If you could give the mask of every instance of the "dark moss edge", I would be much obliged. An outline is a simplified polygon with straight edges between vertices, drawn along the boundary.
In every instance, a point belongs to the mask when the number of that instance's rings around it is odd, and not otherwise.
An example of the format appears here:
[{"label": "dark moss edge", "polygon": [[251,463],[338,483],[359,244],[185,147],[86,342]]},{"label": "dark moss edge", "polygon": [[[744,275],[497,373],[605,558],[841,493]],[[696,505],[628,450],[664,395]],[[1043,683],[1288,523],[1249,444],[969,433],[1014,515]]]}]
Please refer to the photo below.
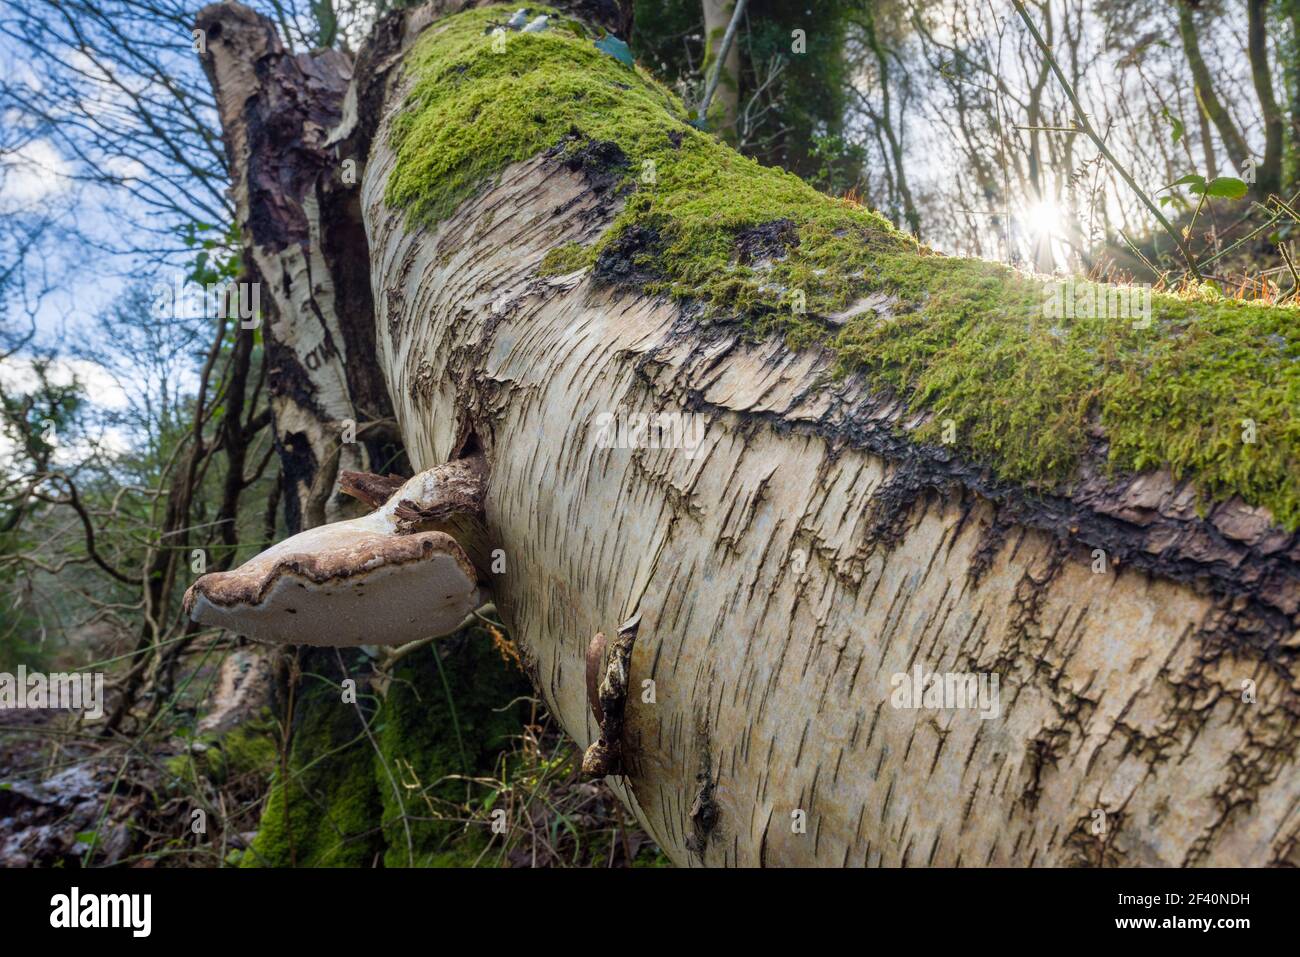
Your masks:
[{"label": "dark moss edge", "polygon": [[[994,504],[997,522],[983,544],[982,564],[985,568],[1001,547],[1005,526],[1017,525],[1047,533],[1080,561],[1091,562],[1091,549],[1102,548],[1114,569],[1137,568],[1153,576],[1187,585],[1212,596],[1226,616],[1215,635],[1272,667],[1290,687],[1293,662],[1300,652],[1280,644],[1300,625],[1300,611],[1288,612],[1283,605],[1300,593],[1300,533],[1291,533],[1266,553],[1227,536],[1213,524],[1214,511],[1208,517],[1177,518],[1150,510],[1148,524],[1139,524],[1101,510],[1109,506],[1119,510],[1121,498],[1138,476],[1108,477],[1075,494],[1043,493],[995,476],[989,468],[964,459],[945,446],[916,441],[900,424],[915,417],[893,389],[872,388],[869,375],[856,373],[841,382],[825,414],[818,421],[792,420],[777,412],[742,412],[707,402],[692,384],[744,341],[733,333],[731,349],[717,352],[719,332],[707,343],[701,340],[675,374],[684,409],[698,413],[731,414],[784,433],[817,435],[836,447],[855,447],[895,464],[896,468],[872,500],[875,543],[887,549],[896,543],[916,504],[930,493],[946,497],[959,488]],[[639,360],[638,373],[647,384],[658,382],[653,370],[659,364],[652,353]],[[1195,556],[1198,547],[1220,551],[1231,558],[1206,561]],[[1147,540],[1168,535],[1171,542],[1157,553],[1146,551]],[[698,332],[690,321],[683,318],[673,339]],[[1094,460],[1105,460],[1104,446],[1099,443],[1089,453]],[[834,353],[823,349],[827,375],[834,366]]]}]

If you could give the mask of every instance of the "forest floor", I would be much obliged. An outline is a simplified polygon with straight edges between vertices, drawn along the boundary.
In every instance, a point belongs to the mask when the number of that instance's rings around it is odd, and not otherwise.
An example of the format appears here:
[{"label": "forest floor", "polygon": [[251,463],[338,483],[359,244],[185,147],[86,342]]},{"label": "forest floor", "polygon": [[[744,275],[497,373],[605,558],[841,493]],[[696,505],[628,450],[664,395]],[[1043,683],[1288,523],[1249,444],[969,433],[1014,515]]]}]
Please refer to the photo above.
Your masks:
[{"label": "forest floor", "polygon": [[[0,867],[214,867],[235,865],[254,847],[261,820],[288,759],[280,742],[280,726],[265,708],[226,724],[219,732],[197,733],[230,703],[221,699],[220,671],[240,651],[226,648],[221,654],[206,656],[184,687],[204,690],[179,693],[151,719],[147,700],[125,723],[126,731],[106,735],[100,725],[67,711],[0,709]],[[475,795],[464,803],[415,800],[400,813],[428,826],[430,812],[443,828],[439,860],[482,867],[667,866],[667,860],[603,781],[585,781],[580,774],[581,752],[533,701],[526,720],[498,751],[483,756],[488,767],[510,770],[475,778]],[[519,809],[509,834],[490,838],[484,792]],[[364,749],[324,758],[331,775],[352,774],[346,764],[369,758]],[[379,853],[366,860],[379,866],[403,857]],[[371,830],[388,834],[394,823],[386,819]]]}]

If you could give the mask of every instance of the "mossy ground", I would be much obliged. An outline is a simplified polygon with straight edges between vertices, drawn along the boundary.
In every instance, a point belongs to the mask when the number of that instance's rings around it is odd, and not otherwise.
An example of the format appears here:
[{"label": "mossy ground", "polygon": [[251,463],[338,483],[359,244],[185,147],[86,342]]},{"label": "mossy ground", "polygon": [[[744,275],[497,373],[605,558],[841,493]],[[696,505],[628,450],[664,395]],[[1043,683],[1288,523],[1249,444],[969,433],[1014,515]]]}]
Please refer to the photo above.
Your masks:
[{"label": "mossy ground", "polygon": [[440,664],[433,645],[411,654],[397,669],[381,704],[363,692],[361,704],[378,748],[370,743],[356,706],[343,702],[339,685],[305,675],[289,762],[290,784],[286,790],[278,779],[272,788],[252,849],[240,858],[243,866],[369,867],[378,861],[389,867],[471,866],[487,841],[485,826],[462,827],[468,779],[492,774],[497,757],[523,723],[519,705],[508,706],[530,692],[523,673],[503,662],[486,633],[472,629],[439,643],[447,653]]},{"label": "mossy ground", "polygon": [[[547,261],[549,271],[582,267],[629,246],[635,273],[651,277],[645,289],[701,304],[701,321],[739,322],[756,335],[783,334],[793,348],[818,343],[836,350],[842,371],[865,370],[911,397],[913,406],[935,414],[918,438],[935,440],[950,419],[956,446],[1006,478],[1047,488],[1070,479],[1089,445],[1089,428],[1102,427],[1113,468],[1134,472],[1166,466],[1217,499],[1234,494],[1269,509],[1286,528],[1300,527],[1300,311],[1199,296],[1156,295],[1150,327],[1137,328],[1131,317],[1044,320],[1042,281],[991,263],[936,256],[865,208],[820,194],[789,173],[760,166],[688,124],[682,104],[649,76],[598,51],[580,26],[564,19],[542,34],[490,34],[512,11],[506,6],[463,12],[430,29],[407,58],[415,83],[394,135],[398,161],[386,197],[423,223],[436,222],[505,166],[555,147],[575,149],[591,141],[614,143],[625,157],[623,208],[606,234],[589,248],[560,247]],[[893,297],[890,319],[868,311],[836,327],[823,320],[873,291]]]},{"label": "mossy ground", "polygon": [[219,736],[207,735],[197,739],[202,749],[193,749],[169,759],[165,763],[168,770],[182,782],[192,781],[197,777],[204,777],[214,784],[222,785],[241,778],[268,779],[276,767],[278,751],[275,737],[276,725],[269,713],[264,713]]}]

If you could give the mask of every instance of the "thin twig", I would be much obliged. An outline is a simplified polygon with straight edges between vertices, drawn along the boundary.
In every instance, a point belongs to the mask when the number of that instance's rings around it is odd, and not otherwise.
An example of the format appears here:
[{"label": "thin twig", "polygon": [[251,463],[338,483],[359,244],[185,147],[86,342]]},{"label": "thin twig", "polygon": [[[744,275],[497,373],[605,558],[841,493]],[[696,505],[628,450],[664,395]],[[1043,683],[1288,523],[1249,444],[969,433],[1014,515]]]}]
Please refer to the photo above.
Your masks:
[{"label": "thin twig", "polygon": [[1012,0],[1017,12],[1027,27],[1067,95],[1077,114],[1077,122],[1125,182],[1133,191],[1174,241],[1187,264],[1190,272],[1198,281],[1201,277],[1193,256],[1182,238],[1147,195],[1138,185],[1129,172],[1110,151],[1090,123],[1073,87],[1063,73],[1043,38],[1024,7],[1023,0]]},{"label": "thin twig", "polygon": [[1289,270],[1293,280],[1293,286],[1290,294],[1293,296],[1300,292],[1300,274],[1298,274],[1292,257],[1285,242],[1278,243],[1279,250]]},{"label": "thin twig", "polygon": [[697,112],[701,123],[707,115],[708,108],[720,80],[724,62],[734,40],[747,0],[737,0],[732,16],[724,35],[712,73]]}]

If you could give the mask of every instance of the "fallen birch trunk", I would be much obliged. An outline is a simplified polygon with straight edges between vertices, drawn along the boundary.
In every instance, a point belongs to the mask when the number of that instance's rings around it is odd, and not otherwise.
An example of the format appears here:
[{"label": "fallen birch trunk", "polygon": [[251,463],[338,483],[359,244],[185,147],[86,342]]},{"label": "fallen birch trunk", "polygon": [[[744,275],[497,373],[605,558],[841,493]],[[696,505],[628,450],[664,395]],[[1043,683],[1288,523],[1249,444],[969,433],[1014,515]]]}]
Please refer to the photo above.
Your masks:
[{"label": "fallen birch trunk", "polygon": [[[510,30],[505,7],[442,17],[438,3],[383,22],[360,58],[335,142],[368,144],[360,190],[375,311],[376,357],[385,379],[406,449],[417,470],[481,453],[488,469],[478,576],[525,653],[534,684],[565,729],[585,748],[618,721],[591,761],[679,865],[1259,865],[1300,863],[1297,752],[1300,548],[1296,535],[1295,361],[1267,355],[1279,311],[1157,297],[1153,321],[1090,324],[1043,313],[1040,284],[994,266],[941,259],[913,246],[868,212],[813,194],[790,177],[749,164],[688,125],[671,97],[598,46],[599,37],[557,13],[535,33]],[[1210,358],[1227,348],[1244,359],[1221,390]]]}]

